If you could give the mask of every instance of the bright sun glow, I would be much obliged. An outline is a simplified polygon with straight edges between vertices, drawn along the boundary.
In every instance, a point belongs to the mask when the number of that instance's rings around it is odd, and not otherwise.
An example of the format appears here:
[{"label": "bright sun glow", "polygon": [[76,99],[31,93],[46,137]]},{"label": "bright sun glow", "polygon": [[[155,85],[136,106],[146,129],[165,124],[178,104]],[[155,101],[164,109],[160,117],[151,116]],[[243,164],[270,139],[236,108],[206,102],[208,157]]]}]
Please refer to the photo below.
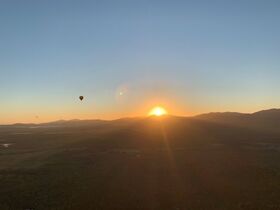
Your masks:
[{"label": "bright sun glow", "polygon": [[161,107],[157,106],[159,107],[154,107],[149,113],[150,116],[160,116],[168,114],[167,113],[167,111],[162,107]]}]

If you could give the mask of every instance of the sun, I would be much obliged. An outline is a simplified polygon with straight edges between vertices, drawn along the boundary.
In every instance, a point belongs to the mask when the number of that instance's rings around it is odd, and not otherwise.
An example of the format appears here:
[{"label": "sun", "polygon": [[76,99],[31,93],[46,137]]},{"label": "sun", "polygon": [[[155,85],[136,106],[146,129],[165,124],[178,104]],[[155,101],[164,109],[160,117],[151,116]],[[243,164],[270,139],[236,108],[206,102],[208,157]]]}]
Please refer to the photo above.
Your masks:
[{"label": "sun", "polygon": [[158,107],[154,107],[149,113],[149,116],[158,116],[156,117],[162,116],[167,114],[167,112],[163,107],[157,106]]}]

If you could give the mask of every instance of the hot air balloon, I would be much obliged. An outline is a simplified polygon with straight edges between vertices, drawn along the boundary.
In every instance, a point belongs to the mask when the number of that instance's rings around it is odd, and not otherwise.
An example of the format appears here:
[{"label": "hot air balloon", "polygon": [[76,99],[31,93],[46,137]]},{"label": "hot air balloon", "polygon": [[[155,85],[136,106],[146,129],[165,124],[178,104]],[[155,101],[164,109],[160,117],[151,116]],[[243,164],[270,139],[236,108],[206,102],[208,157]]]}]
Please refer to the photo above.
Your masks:
[{"label": "hot air balloon", "polygon": [[79,98],[81,101],[85,98],[83,96],[79,96]]}]

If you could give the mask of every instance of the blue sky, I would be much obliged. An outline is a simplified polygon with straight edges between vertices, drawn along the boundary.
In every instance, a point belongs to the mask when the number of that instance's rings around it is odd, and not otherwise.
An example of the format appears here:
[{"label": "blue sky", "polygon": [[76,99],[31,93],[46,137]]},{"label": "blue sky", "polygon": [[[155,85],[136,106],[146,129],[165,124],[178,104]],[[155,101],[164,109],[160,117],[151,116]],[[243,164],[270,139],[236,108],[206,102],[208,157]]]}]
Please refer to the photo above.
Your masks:
[{"label": "blue sky", "polygon": [[[203,0],[184,1],[106,0],[93,1],[51,0],[46,1],[30,0],[1,0],[0,5],[0,94],[1,102],[0,123],[43,121],[59,119],[84,118],[114,118],[145,114],[151,105],[161,104],[168,107],[172,113],[186,115],[212,111],[229,111],[252,112],[260,109],[279,107],[280,50],[280,2],[275,0],[234,0],[207,1]],[[85,100],[81,104],[77,99],[79,95],[85,95]],[[125,89],[125,94],[121,97],[117,96],[121,89]]]}]

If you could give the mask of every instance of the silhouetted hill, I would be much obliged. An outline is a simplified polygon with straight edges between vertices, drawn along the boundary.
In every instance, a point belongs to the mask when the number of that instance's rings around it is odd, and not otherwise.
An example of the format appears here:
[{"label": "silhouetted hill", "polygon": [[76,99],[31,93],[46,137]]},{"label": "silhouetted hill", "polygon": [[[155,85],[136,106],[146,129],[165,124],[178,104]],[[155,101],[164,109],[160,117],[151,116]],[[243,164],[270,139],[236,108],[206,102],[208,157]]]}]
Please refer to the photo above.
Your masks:
[{"label": "silhouetted hill", "polygon": [[253,129],[257,129],[270,131],[279,132],[280,130],[280,109],[271,109],[269,110],[265,110],[257,112],[250,114],[235,113],[231,112],[221,113],[212,113],[199,115],[195,117],[196,119],[223,124],[246,127]]},{"label": "silhouetted hill", "polygon": [[253,113],[252,115],[254,118],[265,119],[279,119],[280,117],[280,109],[268,109],[270,110],[265,110]]},{"label": "silhouetted hill", "polygon": [[197,115],[196,118],[205,119],[228,120],[232,120],[231,119],[251,117],[257,119],[257,118],[262,119],[267,119],[280,118],[280,109],[270,109],[268,110],[264,110],[256,112],[251,114],[234,112],[216,112]]},{"label": "silhouetted hill", "polygon": [[212,113],[207,113],[195,116],[195,118],[209,120],[229,120],[241,118],[247,116],[251,114],[246,114],[234,112],[210,112]]}]

